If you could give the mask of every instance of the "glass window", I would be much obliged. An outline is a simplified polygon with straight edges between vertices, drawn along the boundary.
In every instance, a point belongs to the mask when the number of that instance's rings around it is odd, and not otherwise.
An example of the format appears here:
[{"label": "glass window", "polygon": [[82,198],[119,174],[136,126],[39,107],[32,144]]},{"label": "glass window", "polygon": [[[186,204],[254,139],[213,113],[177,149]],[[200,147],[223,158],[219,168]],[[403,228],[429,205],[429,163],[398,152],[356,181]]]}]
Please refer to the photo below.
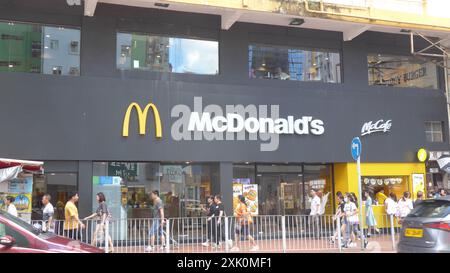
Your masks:
[{"label": "glass window", "polygon": [[[64,208],[70,193],[77,191],[77,174],[73,173],[45,173],[47,174],[34,175],[33,178],[32,210],[32,220],[42,220],[43,207],[42,200],[43,195],[47,193],[51,195],[51,202],[55,209],[54,220],[64,220]],[[57,229],[63,227],[54,227]]]},{"label": "glass window", "polygon": [[443,142],[443,133],[442,126],[443,128],[442,122],[438,121],[431,121],[429,122],[425,122],[425,130],[426,138],[427,142]]},{"label": "glass window", "polygon": [[163,163],[160,168],[161,174],[161,182],[160,187],[161,197],[165,204],[165,214],[169,217],[200,217],[204,215],[202,209],[203,205],[206,204],[206,198],[212,194],[211,188],[213,177],[218,177],[218,166],[214,164],[179,164]]},{"label": "glass window", "polygon": [[316,190],[321,200],[324,210],[325,214],[333,214],[333,201],[332,176],[332,169],[330,165],[304,165],[303,177],[304,181],[305,195],[304,199],[306,199],[305,205],[307,209],[310,209],[311,199],[310,194],[310,190],[312,189]]},{"label": "glass window", "polygon": [[126,33],[117,33],[117,68],[127,70],[133,69],[166,72],[195,74],[214,75],[219,74],[218,57],[218,41],[212,41],[161,36]]},{"label": "glass window", "polygon": [[249,78],[288,80],[305,81],[317,81],[331,83],[341,83],[340,54],[335,52],[307,50],[272,46],[254,45],[249,45]]},{"label": "glass window", "polygon": [[419,205],[411,212],[410,216],[428,218],[443,218],[450,214],[450,202],[443,200],[426,200],[423,202],[419,203]]},{"label": "glass window", "polygon": [[233,182],[238,183],[255,183],[255,165],[253,164],[234,164],[233,167]]},{"label": "glass window", "polygon": [[118,218],[152,218],[152,203],[150,199],[150,192],[156,190],[160,191],[160,197],[163,202],[165,211],[165,217],[171,218],[178,217],[195,217],[202,216],[202,206],[206,201],[206,197],[211,195],[211,186],[213,178],[218,176],[218,164],[212,164],[144,163],[130,162],[95,162],[93,173],[93,211],[95,211],[98,205],[95,199],[95,195],[99,192],[103,192],[113,215],[117,215]]},{"label": "glass window", "polygon": [[155,190],[159,190],[159,163],[116,162],[95,162],[93,165],[93,206],[92,210],[96,211],[98,204],[96,200],[96,194],[102,191],[105,195],[107,204],[112,214],[119,219],[130,218],[149,218],[153,217],[152,212],[152,205],[150,199],[150,193]]},{"label": "glass window", "polygon": [[[330,165],[273,165],[256,165],[256,187],[258,197],[255,201],[260,215],[308,215],[310,211],[310,202],[311,204],[310,190],[315,189],[321,199],[323,206],[324,213],[329,214],[333,213],[332,173]],[[234,186],[242,183],[244,188],[246,183],[251,185],[253,181],[246,181],[243,172],[243,166],[239,165],[234,165],[234,179],[233,192],[239,192],[240,188]],[[235,177],[238,172],[240,180]],[[248,177],[251,177],[252,173],[250,171]]]},{"label": "glass window", "polygon": [[402,87],[412,87],[421,88],[438,89],[438,82],[437,69],[436,65],[427,58],[415,58],[411,56],[400,56],[376,54],[368,54],[368,67],[369,85],[376,85]]},{"label": "glass window", "polygon": [[80,30],[63,27],[58,27],[10,22],[0,22],[0,71],[37,73],[59,75],[69,75],[78,76],[80,63],[79,47],[80,41]]}]

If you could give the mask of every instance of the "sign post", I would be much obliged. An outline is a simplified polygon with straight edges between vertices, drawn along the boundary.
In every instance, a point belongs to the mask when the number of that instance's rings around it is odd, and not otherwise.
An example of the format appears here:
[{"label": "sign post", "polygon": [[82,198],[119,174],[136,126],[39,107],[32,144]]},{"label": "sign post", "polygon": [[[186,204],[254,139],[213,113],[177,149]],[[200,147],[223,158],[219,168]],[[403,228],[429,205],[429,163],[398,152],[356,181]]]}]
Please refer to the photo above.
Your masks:
[{"label": "sign post", "polygon": [[361,175],[360,166],[360,158],[362,147],[361,141],[359,137],[355,137],[352,141],[351,146],[351,153],[354,160],[356,160],[357,164],[357,177],[358,181],[359,205],[358,204],[359,210],[359,216],[360,230],[361,246],[361,250],[364,250],[364,243],[365,245],[363,226],[362,197]]}]

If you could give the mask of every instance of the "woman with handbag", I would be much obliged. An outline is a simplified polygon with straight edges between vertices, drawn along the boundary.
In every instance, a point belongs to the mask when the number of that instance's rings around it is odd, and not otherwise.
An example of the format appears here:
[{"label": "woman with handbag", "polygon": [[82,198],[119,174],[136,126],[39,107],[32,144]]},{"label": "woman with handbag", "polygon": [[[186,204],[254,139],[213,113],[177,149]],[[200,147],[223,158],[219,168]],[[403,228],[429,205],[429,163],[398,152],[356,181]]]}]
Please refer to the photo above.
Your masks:
[{"label": "woman with handbag", "polygon": [[253,223],[253,219],[247,207],[244,196],[240,195],[239,197],[239,203],[235,210],[236,220],[236,225],[235,236],[236,246],[232,248],[232,251],[240,251],[238,246],[240,239],[241,234],[248,239],[252,245],[250,251],[258,251],[259,247],[250,233],[250,227]]},{"label": "woman with handbag", "polygon": [[[83,219],[88,220],[93,218],[97,219],[97,224],[93,236],[91,245],[96,246],[99,237],[104,239],[99,240],[106,240],[105,235],[107,226],[108,226],[111,215],[106,204],[106,199],[103,193],[99,192],[96,196],[97,202],[98,200],[99,205],[95,213]],[[114,249],[111,237],[108,233],[108,237],[107,239],[110,246],[109,252],[111,253],[114,252]]]}]

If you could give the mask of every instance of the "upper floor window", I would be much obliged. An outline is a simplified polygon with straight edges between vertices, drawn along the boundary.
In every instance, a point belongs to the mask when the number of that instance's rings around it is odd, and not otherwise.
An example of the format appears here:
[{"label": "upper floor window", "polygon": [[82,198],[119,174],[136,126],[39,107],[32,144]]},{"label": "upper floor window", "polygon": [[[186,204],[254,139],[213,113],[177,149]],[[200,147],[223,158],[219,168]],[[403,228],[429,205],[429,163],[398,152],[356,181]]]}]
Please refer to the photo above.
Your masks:
[{"label": "upper floor window", "polygon": [[409,56],[399,56],[379,54],[368,54],[368,67],[369,85],[378,85],[400,87],[408,87],[421,88],[438,89],[438,78],[436,65],[427,58],[420,59]]},{"label": "upper floor window", "polygon": [[427,121],[429,122],[425,122],[425,128],[426,138],[427,142],[443,142],[443,123],[440,121]]},{"label": "upper floor window", "polygon": [[341,75],[340,54],[335,52],[297,49],[278,46],[254,45],[249,45],[249,78],[289,80],[304,81],[317,81],[331,83],[341,83]]},{"label": "upper floor window", "polygon": [[117,68],[127,70],[135,69],[164,72],[185,73],[209,75],[215,75],[219,73],[218,52],[218,42],[214,41],[180,38],[175,38],[163,36],[135,34],[131,33],[117,33]]},{"label": "upper floor window", "polygon": [[79,76],[80,72],[80,30],[58,26],[49,26],[34,24],[30,24],[11,22],[4,22],[0,21],[0,71],[39,73],[44,74],[67,75]]}]

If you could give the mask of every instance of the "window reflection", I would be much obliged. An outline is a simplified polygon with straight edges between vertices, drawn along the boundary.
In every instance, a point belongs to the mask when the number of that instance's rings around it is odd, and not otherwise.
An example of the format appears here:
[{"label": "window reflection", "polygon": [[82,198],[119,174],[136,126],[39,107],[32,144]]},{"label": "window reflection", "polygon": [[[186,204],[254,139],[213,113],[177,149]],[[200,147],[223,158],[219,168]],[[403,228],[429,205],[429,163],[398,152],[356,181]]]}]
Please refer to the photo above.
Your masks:
[{"label": "window reflection", "polygon": [[340,53],[321,51],[315,51],[269,46],[249,45],[249,78],[289,80],[304,81],[317,81],[333,83],[337,83],[341,82],[340,71]]},{"label": "window reflection", "polygon": [[0,22],[0,71],[19,72],[37,73],[59,75],[69,75],[78,76],[80,72],[80,30],[63,27],[44,26],[35,24],[27,24],[11,22]]},{"label": "window reflection", "polygon": [[134,69],[167,72],[197,74],[214,75],[218,74],[218,42],[202,40],[166,37],[162,36],[146,35],[126,33],[117,33],[117,68],[127,70]]},{"label": "window reflection", "polygon": [[157,190],[160,192],[160,197],[163,202],[164,206],[165,217],[169,218],[180,217],[199,217],[203,215],[202,207],[206,201],[206,197],[212,194],[211,190],[211,186],[213,178],[218,176],[218,164],[185,164],[150,162],[146,163],[142,162],[93,162],[93,193],[92,197],[93,203],[93,210],[95,210],[97,205],[95,195],[99,192],[103,192],[107,199],[107,203],[113,214],[120,218],[149,218],[153,217],[153,205],[149,196],[152,191]]},{"label": "window reflection", "polygon": [[368,54],[368,67],[369,85],[377,85],[401,87],[413,87],[422,88],[437,89],[438,87],[437,66],[427,58],[420,58],[420,59],[408,56],[399,56],[376,54]]}]

